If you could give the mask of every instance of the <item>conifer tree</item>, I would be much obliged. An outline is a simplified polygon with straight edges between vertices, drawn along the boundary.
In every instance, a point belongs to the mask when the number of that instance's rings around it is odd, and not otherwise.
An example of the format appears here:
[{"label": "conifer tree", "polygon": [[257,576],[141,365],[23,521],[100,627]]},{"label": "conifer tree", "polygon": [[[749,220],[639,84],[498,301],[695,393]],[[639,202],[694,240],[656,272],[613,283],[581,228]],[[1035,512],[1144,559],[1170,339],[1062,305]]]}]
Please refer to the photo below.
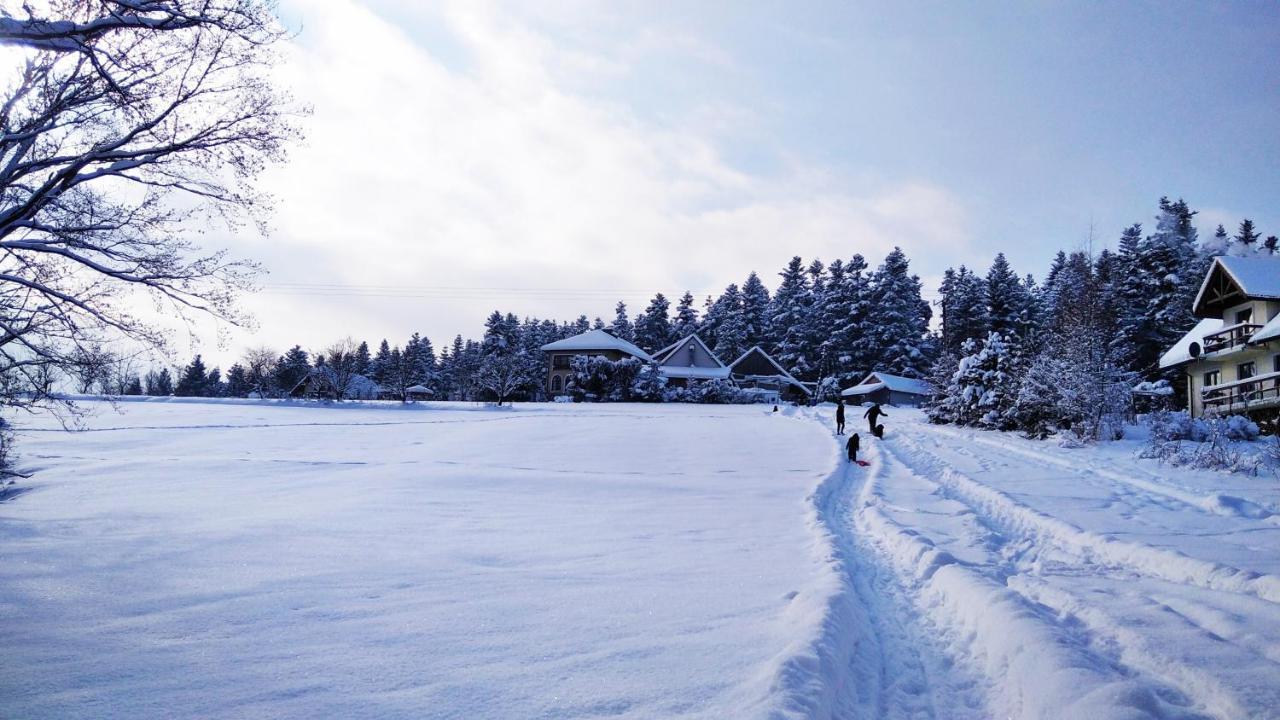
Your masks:
[{"label": "conifer tree", "polygon": [[368,376],[376,383],[383,385],[387,384],[387,375],[391,366],[391,348],[385,337],[380,344],[377,353],[368,364]]},{"label": "conifer tree", "polygon": [[770,313],[770,336],[775,348],[774,357],[786,370],[801,379],[809,379],[811,369],[807,357],[807,324],[811,297],[807,275],[800,256],[795,256],[779,274],[782,279],[773,297]]},{"label": "conifer tree", "polygon": [[732,362],[747,350],[747,331],[742,309],[740,292],[736,284],[730,284],[717,302],[716,309],[719,321],[714,350],[721,361],[727,364]]},{"label": "conifer tree", "polygon": [[682,338],[698,332],[699,322],[698,312],[694,305],[694,299],[690,291],[686,291],[680,299],[676,310],[676,314],[672,329],[674,338]]},{"label": "conifer tree", "polygon": [[[275,384],[286,397],[307,377],[311,369],[308,353],[299,346],[295,345],[281,357],[276,366],[275,373]],[[318,362],[323,358],[317,358]]]},{"label": "conifer tree", "polygon": [[190,363],[184,369],[174,391],[178,397],[200,397],[205,395],[207,391],[207,371],[202,359],[201,355],[197,354]]},{"label": "conifer tree", "polygon": [[871,293],[871,316],[866,335],[875,351],[874,369],[907,377],[924,378],[928,374],[932,359],[933,349],[928,337],[928,325],[932,312],[928,303],[922,299],[920,279],[909,272],[909,262],[902,250],[895,247],[873,275]]},{"label": "conifer tree", "polygon": [[635,338],[634,326],[629,318],[626,305],[624,301],[619,300],[616,306],[615,318],[609,328],[610,332],[617,337],[630,342],[634,342]]},{"label": "conifer tree", "polygon": [[371,371],[370,366],[371,360],[369,347],[367,341],[361,341],[355,352],[354,359],[354,369],[357,374],[365,376],[369,376]]},{"label": "conifer tree", "polygon": [[1224,255],[1231,254],[1233,241],[1221,223],[1216,228],[1214,236],[1203,244],[1203,251],[1210,257],[1220,256]]},{"label": "conifer tree", "polygon": [[1259,247],[1260,234],[1256,232],[1253,221],[1247,218],[1242,220],[1234,238],[1237,244],[1238,253],[1242,256],[1247,256],[1256,253]]},{"label": "conifer tree", "polygon": [[640,347],[648,352],[654,352],[667,346],[673,341],[670,317],[670,304],[666,296],[659,292],[653,298],[645,310],[635,321],[635,343]]},{"label": "conifer tree", "polygon": [[248,381],[248,375],[245,367],[236,362],[228,370],[226,380],[226,394],[230,397],[247,397],[252,388]]},{"label": "conifer tree", "polygon": [[741,286],[741,305],[746,334],[745,344],[749,347],[759,345],[769,353],[774,350],[770,336],[770,307],[771,299],[768,289],[753,270]]}]

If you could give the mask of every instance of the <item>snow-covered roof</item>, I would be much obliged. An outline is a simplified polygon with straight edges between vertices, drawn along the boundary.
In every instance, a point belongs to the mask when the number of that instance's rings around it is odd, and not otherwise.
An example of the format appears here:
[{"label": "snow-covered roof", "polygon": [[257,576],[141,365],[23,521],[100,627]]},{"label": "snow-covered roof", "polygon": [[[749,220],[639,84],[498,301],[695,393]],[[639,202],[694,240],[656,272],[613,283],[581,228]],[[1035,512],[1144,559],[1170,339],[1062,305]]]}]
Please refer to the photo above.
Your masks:
[{"label": "snow-covered roof", "polygon": [[434,394],[433,390],[421,384],[416,384],[405,389],[405,393],[430,394]]},{"label": "snow-covered roof", "polygon": [[865,394],[869,394],[886,387],[885,383],[875,382],[875,383],[855,385],[842,391],[841,395],[845,397],[850,397]]},{"label": "snow-covered roof", "polygon": [[1173,346],[1161,356],[1159,363],[1160,368],[1167,368],[1193,360],[1190,351],[1190,347],[1193,342],[1199,343],[1203,349],[1204,341],[1204,336],[1220,330],[1223,326],[1223,320],[1219,318],[1208,318],[1202,320],[1186,334]]},{"label": "snow-covered roof", "polygon": [[564,351],[571,352],[612,350],[626,353],[645,361],[651,361],[651,357],[637,346],[602,329],[595,329],[574,336],[543,345],[541,349],[545,351]]},{"label": "snow-covered roof", "polygon": [[852,396],[870,393],[883,387],[887,387],[890,391],[920,395],[929,395],[933,393],[933,388],[929,383],[923,380],[898,376],[877,371],[871,373],[859,384],[842,391],[842,396]]},{"label": "snow-covered roof", "polygon": [[729,368],[734,368],[752,354],[757,352],[762,356],[778,371],[777,376],[798,387],[808,392],[807,388],[773,359],[769,354],[757,345],[751,348],[729,364]]},{"label": "snow-covered roof", "polygon": [[1280,257],[1255,255],[1246,257],[1216,256],[1200,287],[1192,307],[1199,309],[1215,270],[1219,267],[1238,285],[1245,296],[1259,298],[1280,299]]},{"label": "snow-covered roof", "polygon": [[713,368],[707,367],[679,366],[661,366],[659,369],[662,375],[673,378],[704,379],[727,379],[731,373],[728,367],[717,367]]},{"label": "snow-covered roof", "polygon": [[709,357],[716,362],[718,367],[726,367],[718,357],[701,339],[696,333],[681,339],[654,353],[653,359],[658,362],[664,362],[673,355],[681,347],[692,341],[700,345]]},{"label": "snow-covered roof", "polygon": [[1268,322],[1251,337],[1250,342],[1257,343],[1278,338],[1280,338],[1280,314]]},{"label": "snow-covered roof", "polygon": [[1280,298],[1280,257],[1270,256],[1258,256],[1244,257],[1222,256],[1216,258],[1241,287],[1246,295],[1254,297]]}]

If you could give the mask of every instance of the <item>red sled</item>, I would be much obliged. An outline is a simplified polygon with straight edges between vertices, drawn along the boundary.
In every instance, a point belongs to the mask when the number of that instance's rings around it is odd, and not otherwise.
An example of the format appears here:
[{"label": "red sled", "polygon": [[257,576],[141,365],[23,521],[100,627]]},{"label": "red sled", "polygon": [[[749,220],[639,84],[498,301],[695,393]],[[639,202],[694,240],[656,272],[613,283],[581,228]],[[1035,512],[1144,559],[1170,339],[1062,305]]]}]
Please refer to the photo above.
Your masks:
[{"label": "red sled", "polygon": [[859,460],[855,461],[859,466],[866,467],[870,465],[870,463],[866,461],[862,460]]}]

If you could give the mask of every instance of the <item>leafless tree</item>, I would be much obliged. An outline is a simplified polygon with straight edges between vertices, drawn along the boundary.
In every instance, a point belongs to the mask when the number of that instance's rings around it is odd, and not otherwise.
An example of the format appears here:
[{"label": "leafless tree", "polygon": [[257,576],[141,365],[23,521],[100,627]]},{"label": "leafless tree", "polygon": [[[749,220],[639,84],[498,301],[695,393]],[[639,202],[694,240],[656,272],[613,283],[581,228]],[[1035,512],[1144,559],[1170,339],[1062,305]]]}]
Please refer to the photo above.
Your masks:
[{"label": "leafless tree", "polygon": [[235,323],[245,319],[234,303],[239,292],[252,287],[257,267],[199,247],[191,238],[215,218],[233,229],[252,222],[261,228],[267,200],[254,186],[263,167],[282,158],[286,144],[296,137],[297,108],[269,79],[274,47],[284,36],[269,0],[0,0],[0,43],[23,48],[23,62],[7,75],[0,73],[0,371],[6,391],[0,403],[23,406],[49,399],[48,384],[40,381],[53,368],[71,368],[78,353],[97,344],[126,338],[144,347],[165,348],[167,334],[146,316],[157,310],[190,322],[203,315]]},{"label": "leafless tree", "polygon": [[267,347],[248,348],[242,356],[241,363],[245,367],[246,381],[252,392],[256,393],[261,397],[272,397],[278,394],[274,380],[274,372],[279,354]]},{"label": "leafless tree", "polygon": [[477,385],[495,396],[498,404],[502,405],[508,398],[525,385],[528,376],[527,369],[528,361],[524,353],[493,353],[483,358],[476,376]]},{"label": "leafless tree", "polygon": [[323,364],[319,363],[313,371],[317,384],[317,390],[323,395],[339,401],[349,398],[357,374],[355,355],[358,345],[352,338],[348,337],[334,343],[323,350],[314,352],[313,356],[324,360]]}]

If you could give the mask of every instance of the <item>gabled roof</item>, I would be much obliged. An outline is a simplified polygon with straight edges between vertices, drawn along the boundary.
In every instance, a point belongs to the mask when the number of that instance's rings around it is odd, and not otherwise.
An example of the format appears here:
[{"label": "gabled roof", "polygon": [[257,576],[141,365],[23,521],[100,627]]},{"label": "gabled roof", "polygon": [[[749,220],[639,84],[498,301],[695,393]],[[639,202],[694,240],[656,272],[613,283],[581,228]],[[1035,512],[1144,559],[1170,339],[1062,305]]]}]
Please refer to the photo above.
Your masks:
[{"label": "gabled roof", "polygon": [[654,361],[662,363],[674,355],[677,350],[686,345],[691,341],[695,342],[702,347],[709,357],[717,363],[717,367],[722,368],[726,367],[714,352],[701,340],[696,333],[679,340],[654,354]]},{"label": "gabled roof", "polygon": [[777,376],[798,387],[807,392],[810,390],[802,383],[795,378],[771,357],[770,355],[757,345],[745,352],[731,363],[728,366],[732,370],[741,363],[753,354],[757,353],[762,357],[777,370]]},{"label": "gabled roof", "polygon": [[1193,303],[1193,310],[1199,314],[1204,303],[1206,294],[1216,271],[1221,271],[1238,287],[1245,298],[1280,299],[1280,257],[1270,256],[1251,256],[1247,257],[1219,256],[1214,258]]},{"label": "gabled roof", "polygon": [[1163,354],[1159,361],[1159,367],[1163,369],[1191,361],[1193,358],[1190,352],[1191,343],[1199,343],[1202,348],[1204,344],[1204,336],[1217,331],[1223,327],[1223,320],[1219,318],[1207,318],[1202,320],[1188,332],[1172,347]]},{"label": "gabled roof", "polygon": [[544,351],[553,352],[557,351],[572,352],[599,351],[611,350],[625,353],[646,361],[653,360],[648,354],[635,345],[602,329],[594,329],[571,337],[549,343],[540,347]]},{"label": "gabled roof", "polygon": [[874,371],[867,376],[861,383],[846,389],[840,394],[844,396],[851,396],[870,393],[886,387],[891,391],[921,395],[929,395],[933,393],[933,388],[927,381]]}]

